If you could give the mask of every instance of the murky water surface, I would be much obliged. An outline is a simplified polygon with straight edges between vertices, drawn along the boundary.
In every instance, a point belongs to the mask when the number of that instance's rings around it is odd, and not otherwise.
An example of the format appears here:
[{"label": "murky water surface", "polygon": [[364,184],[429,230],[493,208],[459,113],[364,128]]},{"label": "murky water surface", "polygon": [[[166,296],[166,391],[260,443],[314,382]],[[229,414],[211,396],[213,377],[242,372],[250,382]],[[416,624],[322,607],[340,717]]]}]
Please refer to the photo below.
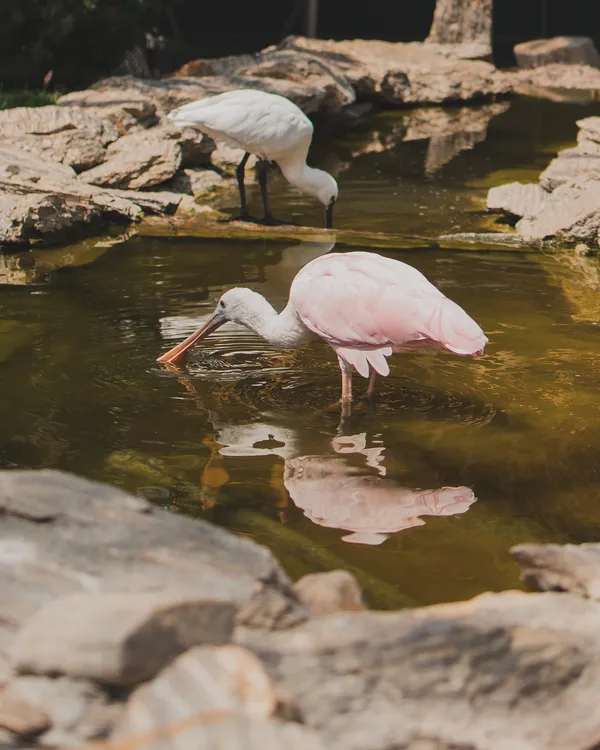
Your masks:
[{"label": "murky water surface", "polygon": [[[194,329],[226,287],[243,284],[264,293],[276,306],[284,306],[291,278],[308,260],[333,249],[333,245],[261,240],[202,240],[190,238],[133,238],[123,244],[47,250],[1,259],[4,284],[0,289],[1,467],[55,467],[114,483],[179,512],[208,519],[271,546],[292,576],[341,566],[356,571],[374,606],[393,607],[461,598],[486,590],[519,585],[517,571],[508,554],[510,544],[525,541],[579,542],[600,540],[600,275],[596,259],[507,252],[388,249],[385,254],[415,265],[481,323],[491,339],[484,356],[474,361],[443,354],[395,356],[390,377],[380,381],[378,404],[359,403],[344,423],[334,404],[339,395],[339,371],[333,352],[318,340],[299,352],[275,350],[244,329],[228,324],[193,353],[184,374],[171,373],[154,363],[156,356]],[[491,228],[493,221],[482,212],[487,186],[512,179],[534,179],[556,151],[574,141],[575,120],[600,108],[519,101],[478,128],[430,139],[434,114],[385,114],[342,137],[317,144],[316,158],[339,175],[342,195],[336,216],[338,227],[424,235]],[[280,183],[273,191],[279,214],[313,226],[322,218],[315,206]],[[366,383],[355,377],[357,395]],[[448,116],[470,118],[459,110]]]}]

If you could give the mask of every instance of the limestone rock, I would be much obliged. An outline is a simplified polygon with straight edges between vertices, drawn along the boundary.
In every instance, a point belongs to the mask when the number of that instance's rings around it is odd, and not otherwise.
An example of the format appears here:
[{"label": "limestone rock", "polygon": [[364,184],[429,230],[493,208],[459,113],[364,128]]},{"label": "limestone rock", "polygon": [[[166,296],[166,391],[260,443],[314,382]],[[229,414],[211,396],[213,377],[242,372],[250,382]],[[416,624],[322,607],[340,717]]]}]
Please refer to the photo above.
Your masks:
[{"label": "limestone rock", "polygon": [[87,593],[130,594],[134,600],[138,594],[184,591],[200,600],[213,600],[217,591],[220,598],[235,603],[237,624],[268,629],[288,628],[306,619],[307,613],[295,594],[288,579],[267,549],[202,521],[191,520],[157,508],[116,488],[53,471],[11,471],[0,472],[0,513],[2,517],[0,546],[0,664],[18,631],[45,604],[66,595]]},{"label": "limestone rock", "polygon": [[564,184],[554,190],[545,202],[541,211],[534,216],[525,216],[516,225],[517,234],[526,242],[540,242],[548,238],[556,238],[571,242],[589,242],[597,245],[600,232],[600,179],[587,181],[581,186]]},{"label": "limestone rock", "polygon": [[214,141],[193,127],[178,128],[169,123],[164,125],[124,136],[109,146],[108,151],[109,158],[136,150],[142,146],[162,141],[175,143],[181,148],[181,158],[180,167],[189,167],[208,166],[210,162],[210,156],[215,147]]},{"label": "limestone rock", "polygon": [[13,192],[7,193],[0,193],[0,247],[11,245],[27,245],[37,242],[51,243],[60,241],[65,242],[80,234],[88,234],[101,227],[103,210],[98,204],[67,194],[33,193],[19,195]]},{"label": "limestone rock", "polygon": [[517,65],[521,68],[533,68],[555,63],[560,63],[586,65],[594,67],[600,67],[600,56],[597,51],[592,40],[588,37],[561,36],[548,39],[538,39],[525,42],[515,45],[514,52],[517,61]]},{"label": "limestone rock", "polygon": [[490,188],[487,198],[487,209],[491,211],[499,211],[515,217],[536,216],[542,209],[549,195],[543,188],[535,184],[523,184],[517,182]]},{"label": "limestone rock", "polygon": [[169,187],[176,192],[184,193],[196,197],[204,196],[229,184],[223,177],[214,170],[206,169],[183,169],[178,172],[169,184]]},{"label": "limestone rock", "polygon": [[511,553],[522,568],[522,580],[535,591],[566,591],[596,600],[600,600],[600,545],[592,543],[577,545],[555,545],[521,544],[512,548]]},{"label": "limestone rock", "polygon": [[114,126],[109,122],[79,107],[61,107],[54,105],[49,105],[42,107],[24,107],[0,110],[0,138],[18,138],[24,135],[52,135],[71,130],[81,129],[88,131],[101,138],[107,143],[117,139],[118,134]]},{"label": "limestone rock", "polygon": [[560,152],[559,156],[552,160],[549,165],[540,175],[540,184],[545,190],[553,191],[561,185],[576,183],[582,184],[587,181],[600,180],[600,154],[596,155],[584,153],[577,147],[570,149],[566,149]]},{"label": "limestone rock", "polygon": [[124,135],[130,131],[151,126],[156,123],[156,106],[151,99],[139,95],[134,92],[120,91],[114,91],[106,92],[93,89],[72,92],[63,96],[57,101],[57,105],[63,107],[76,107],[109,121],[113,123],[117,129],[119,135]]},{"label": "limestone rock", "polygon": [[[170,179],[177,171],[181,163],[182,151],[178,143],[160,138],[149,138],[133,148],[113,151],[104,163],[80,174],[79,178],[84,182],[107,187],[138,189],[150,187],[160,184]],[[135,136],[126,136],[127,139]]]},{"label": "limestone rock", "polygon": [[138,688],[128,701],[123,719],[117,731],[117,736],[151,732],[169,724],[220,712],[245,714],[254,719],[268,719],[272,717],[277,705],[277,698],[273,687],[260,662],[253,653],[235,645],[214,648],[200,647],[192,649],[181,656],[151,682]]},{"label": "limestone rock", "polygon": [[559,63],[553,63],[544,66],[505,73],[513,89],[518,93],[559,101],[580,100],[582,92],[590,91],[590,95],[582,97],[586,100],[595,95],[594,91],[600,87],[600,69],[586,65],[571,65]]},{"label": "limestone rock", "polygon": [[[44,746],[79,745],[86,740],[107,735],[114,727],[116,716],[122,712],[120,706],[112,703],[106,693],[99,687],[87,681],[69,679],[25,676],[13,679],[5,689],[0,698],[0,713],[10,718],[5,723],[7,727],[11,725],[15,733],[29,736],[46,732],[37,740]],[[26,714],[29,722],[21,724],[21,730],[17,731],[17,720],[22,719]]]},{"label": "limestone rock", "polygon": [[[180,722],[162,727],[154,733],[141,735],[130,735],[114,746],[115,750],[133,747],[137,750],[190,750],[190,748],[200,748],[204,750],[289,750],[326,750],[318,734],[295,722],[268,721],[251,719],[241,714],[230,714],[223,712],[216,712],[206,716],[200,715],[185,722]],[[106,750],[111,750],[112,743],[107,743]]]},{"label": "limestone rock", "polygon": [[492,0],[437,0],[430,33],[426,41],[430,43],[454,44],[473,43],[479,44],[487,53],[491,55],[492,37]]},{"label": "limestone rock", "polygon": [[50,180],[54,182],[63,181],[68,183],[73,182],[76,176],[75,172],[70,166],[66,166],[50,159],[35,155],[14,146],[0,146],[0,180],[8,180],[20,183],[24,181],[34,183],[38,183],[41,179]]},{"label": "limestone rock", "polygon": [[14,147],[40,157],[69,166],[78,171],[91,168],[105,159],[105,147],[118,137],[118,132],[112,123],[77,107],[58,107],[53,105],[39,108],[17,108],[0,111],[0,146]]},{"label": "limestone rock", "polygon": [[20,698],[4,694],[0,695],[0,727],[20,736],[30,736],[39,734],[47,729],[50,725],[50,720],[43,708],[35,706]]},{"label": "limestone rock", "polygon": [[353,86],[358,96],[394,104],[432,104],[466,101],[473,99],[492,98],[509,92],[511,88],[508,77],[489,63],[479,60],[465,60],[452,53],[451,49],[432,44],[383,42],[376,40],[349,40],[339,42],[298,37],[288,37],[277,47],[312,53],[318,59],[327,62]]},{"label": "limestone rock", "polygon": [[176,656],[194,645],[205,643],[219,644],[228,642],[232,633],[236,608],[234,603],[216,593],[212,599],[196,596],[193,592],[173,590],[156,593],[77,593],[61,597],[43,606],[19,631],[12,648],[11,658],[14,669],[22,674],[61,675],[92,680],[111,685],[134,685],[153,677]]},{"label": "limestone rock", "polygon": [[332,750],[391,750],[422,747],[465,748],[472,750],[565,750],[586,750],[600,742],[600,716],[596,710],[596,696],[600,686],[600,604],[567,594],[508,592],[500,595],[486,594],[471,601],[395,613],[358,613],[337,615],[313,620],[287,634],[246,634],[244,645],[258,655],[277,688],[290,697],[306,725],[321,733],[325,745]]},{"label": "limestone rock", "polygon": [[92,168],[103,161],[106,157],[105,140],[88,129],[73,129],[63,131],[50,135],[24,135],[20,137],[6,138],[1,141],[6,146],[11,145],[23,151],[69,166],[77,172]]},{"label": "limestone rock", "polygon": [[357,611],[366,609],[362,597],[362,591],[353,573],[343,570],[332,571],[305,575],[294,584],[295,589],[301,599],[314,617],[320,617],[344,611]]}]

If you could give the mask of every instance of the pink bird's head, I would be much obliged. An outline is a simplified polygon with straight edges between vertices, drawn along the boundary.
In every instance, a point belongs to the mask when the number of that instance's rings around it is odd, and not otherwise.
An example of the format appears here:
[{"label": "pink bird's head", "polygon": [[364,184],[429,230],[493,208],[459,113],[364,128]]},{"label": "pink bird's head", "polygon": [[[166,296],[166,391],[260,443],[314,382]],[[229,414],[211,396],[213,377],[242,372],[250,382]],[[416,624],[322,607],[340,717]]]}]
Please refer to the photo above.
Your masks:
[{"label": "pink bird's head", "polygon": [[208,320],[185,340],[160,357],[157,361],[163,363],[175,363],[182,359],[195,344],[216,330],[228,321],[241,324],[252,328],[254,323],[269,314],[273,309],[261,295],[247,288],[233,288],[224,293],[221,297],[213,313]]}]

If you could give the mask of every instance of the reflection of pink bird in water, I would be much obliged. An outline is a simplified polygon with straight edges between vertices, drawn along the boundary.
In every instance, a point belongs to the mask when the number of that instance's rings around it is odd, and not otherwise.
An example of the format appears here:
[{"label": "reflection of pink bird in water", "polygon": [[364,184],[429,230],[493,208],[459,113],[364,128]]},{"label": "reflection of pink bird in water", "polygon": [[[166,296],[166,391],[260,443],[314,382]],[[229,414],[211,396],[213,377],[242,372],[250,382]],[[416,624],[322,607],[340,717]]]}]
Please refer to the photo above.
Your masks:
[{"label": "reflection of pink bird in water", "polygon": [[432,490],[409,489],[400,486],[393,480],[370,474],[365,474],[363,470],[349,465],[344,457],[331,455],[325,456],[306,456],[286,460],[284,483],[294,503],[301,508],[309,519],[322,526],[354,532],[341,538],[348,542],[375,545],[381,544],[389,534],[413,527],[424,525],[421,515],[444,516],[464,513],[477,499],[469,487],[444,487]]},{"label": "reflection of pink bird in water", "polygon": [[388,357],[393,353],[431,345],[462,355],[475,355],[482,352],[488,340],[481,329],[456,303],[447,298],[416,269],[404,263],[372,253],[353,252],[325,255],[314,259],[301,269],[292,282],[288,304],[279,315],[260,293],[236,287],[223,294],[214,313],[205,324],[184,341],[159,358],[158,362],[175,363],[198,341],[228,321],[242,324],[273,344],[285,348],[295,348],[303,344],[312,331],[332,346],[337,355],[342,373],[342,402],[346,412],[352,399],[351,388],[352,368],[369,379],[368,395],[372,394],[376,374],[389,375]]}]

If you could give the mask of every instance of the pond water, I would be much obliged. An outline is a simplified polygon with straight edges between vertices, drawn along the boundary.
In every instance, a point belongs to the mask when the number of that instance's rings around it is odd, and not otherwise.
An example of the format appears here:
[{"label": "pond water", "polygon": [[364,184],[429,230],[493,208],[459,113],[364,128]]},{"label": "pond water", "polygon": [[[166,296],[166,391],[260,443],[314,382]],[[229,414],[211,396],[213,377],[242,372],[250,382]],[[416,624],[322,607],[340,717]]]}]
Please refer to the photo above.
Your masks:
[{"label": "pond water", "polygon": [[[491,340],[483,357],[473,360],[446,355],[408,355],[393,357],[390,377],[379,380],[379,402],[357,402],[350,419],[340,420],[339,371],[333,352],[317,340],[299,352],[279,351],[230,323],[193,352],[183,373],[173,373],[154,363],[157,356],[197,326],[224,289],[237,284],[252,287],[282,308],[293,276],[308,260],[326,252],[370,248],[280,240],[220,240],[183,237],[135,237],[119,245],[88,243],[75,248],[38,251],[3,259],[5,284],[0,289],[0,467],[54,467],[113,483],[183,514],[206,518],[270,546],[292,576],[342,566],[356,572],[372,605],[385,608],[452,600],[520,584],[507,548],[523,541],[576,542],[600,540],[600,267],[594,258],[506,251],[454,251],[421,247],[378,251],[416,266],[481,324]],[[341,196],[336,218],[337,227],[434,236],[440,232],[482,230],[494,223],[483,211],[487,186],[513,179],[535,179],[555,152],[573,142],[577,117],[600,112],[600,107],[523,100],[498,113],[464,151],[459,136],[403,141],[415,121],[412,113],[385,113],[339,138],[319,141],[315,159],[338,174]],[[319,225],[321,211],[276,180],[273,192],[276,212],[299,223]],[[357,395],[367,385],[355,376]]]}]

